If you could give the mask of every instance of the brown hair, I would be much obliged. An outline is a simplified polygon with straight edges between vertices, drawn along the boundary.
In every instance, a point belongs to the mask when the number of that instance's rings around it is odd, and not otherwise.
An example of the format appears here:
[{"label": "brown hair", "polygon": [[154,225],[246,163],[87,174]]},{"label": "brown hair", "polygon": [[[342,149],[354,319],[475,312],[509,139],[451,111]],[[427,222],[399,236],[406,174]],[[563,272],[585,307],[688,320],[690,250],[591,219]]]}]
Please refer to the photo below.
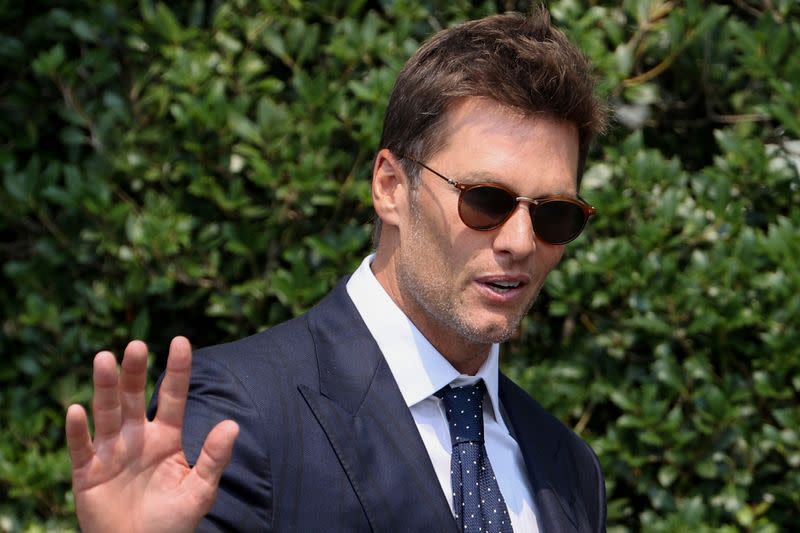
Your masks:
[{"label": "brown hair", "polygon": [[[540,7],[527,16],[517,13],[495,15],[472,21],[438,32],[425,42],[407,62],[397,78],[386,109],[380,146],[398,155],[408,156],[419,161],[427,161],[447,144],[448,139],[444,130],[447,111],[456,100],[465,97],[486,97],[526,115],[542,114],[573,123],[577,126],[579,135],[579,159],[577,173],[579,185],[592,139],[605,128],[605,106],[594,96],[594,82],[589,62],[576,46],[559,30],[552,26],[546,8]],[[418,168],[405,158],[402,164],[413,185],[418,178]],[[376,219],[375,243],[380,234],[380,220]]]}]

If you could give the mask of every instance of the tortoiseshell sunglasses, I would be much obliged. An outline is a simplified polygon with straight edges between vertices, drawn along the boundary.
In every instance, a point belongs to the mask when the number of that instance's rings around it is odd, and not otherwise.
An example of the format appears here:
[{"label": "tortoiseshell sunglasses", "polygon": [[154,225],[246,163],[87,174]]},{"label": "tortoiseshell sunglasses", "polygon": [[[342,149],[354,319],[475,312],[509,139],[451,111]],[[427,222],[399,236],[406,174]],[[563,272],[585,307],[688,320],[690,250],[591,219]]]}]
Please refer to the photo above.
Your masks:
[{"label": "tortoiseshell sunglasses", "polygon": [[461,219],[466,226],[479,231],[490,231],[502,225],[514,212],[519,202],[525,202],[530,205],[529,210],[535,235],[540,239],[550,244],[561,245],[568,243],[578,237],[584,228],[589,218],[596,213],[596,209],[579,197],[575,198],[558,195],[535,198],[518,196],[513,192],[499,185],[490,183],[462,184],[445,176],[421,162],[407,156],[400,156],[421,166],[459,190],[458,212]]}]

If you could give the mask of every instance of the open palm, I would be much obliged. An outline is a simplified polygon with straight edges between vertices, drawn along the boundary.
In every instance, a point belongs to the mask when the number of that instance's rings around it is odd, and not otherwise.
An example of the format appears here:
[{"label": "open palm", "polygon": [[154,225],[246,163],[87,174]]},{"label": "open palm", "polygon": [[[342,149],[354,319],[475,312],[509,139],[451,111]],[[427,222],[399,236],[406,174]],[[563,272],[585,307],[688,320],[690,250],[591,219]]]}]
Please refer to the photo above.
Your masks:
[{"label": "open palm", "polygon": [[145,418],[145,389],[148,350],[143,342],[133,341],[126,347],[119,373],[113,353],[100,351],[95,358],[93,375],[94,387],[93,410],[95,437],[92,442],[85,410],[76,404],[68,407],[66,423],[67,440],[72,463],[72,478],[78,518],[83,532],[136,532],[143,533],[192,531],[212,506],[222,472],[230,459],[238,427],[233,421],[223,421],[210,432],[194,468],[190,468],[182,450],[181,433],[191,368],[191,347],[184,337],[176,337],[171,343],[166,372],[159,394],[158,410],[152,423]]}]

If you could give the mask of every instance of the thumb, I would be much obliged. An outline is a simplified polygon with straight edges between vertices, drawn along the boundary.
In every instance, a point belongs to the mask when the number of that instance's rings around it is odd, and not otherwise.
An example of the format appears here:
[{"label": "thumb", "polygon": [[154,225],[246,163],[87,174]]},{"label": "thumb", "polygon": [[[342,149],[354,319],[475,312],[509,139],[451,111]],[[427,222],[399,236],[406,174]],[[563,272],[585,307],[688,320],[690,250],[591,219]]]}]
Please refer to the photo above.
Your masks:
[{"label": "thumb", "polygon": [[203,514],[207,513],[211,508],[215,499],[219,482],[223,471],[230,461],[234,442],[239,432],[239,426],[231,420],[226,420],[216,425],[208,435],[195,465],[186,479],[187,488],[203,508]]}]

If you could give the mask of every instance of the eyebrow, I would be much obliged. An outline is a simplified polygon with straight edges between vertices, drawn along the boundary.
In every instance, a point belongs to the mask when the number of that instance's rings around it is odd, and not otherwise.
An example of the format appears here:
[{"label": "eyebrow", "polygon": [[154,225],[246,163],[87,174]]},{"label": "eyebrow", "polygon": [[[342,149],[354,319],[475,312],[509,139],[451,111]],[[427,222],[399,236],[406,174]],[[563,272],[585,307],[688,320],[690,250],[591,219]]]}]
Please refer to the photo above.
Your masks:
[{"label": "eyebrow", "polygon": [[498,175],[487,171],[470,171],[461,178],[458,179],[447,176],[458,182],[467,185],[471,185],[481,183],[488,183],[500,185],[509,189],[509,186],[503,183]]},{"label": "eyebrow", "polygon": [[489,184],[498,185],[510,190],[517,196],[529,198],[540,198],[550,196],[563,196],[577,199],[580,195],[576,192],[569,192],[562,189],[557,191],[535,196],[526,196],[521,194],[511,186],[499,180],[498,175],[488,171],[482,171],[472,171],[464,175],[463,179],[446,176],[463,185]]}]

